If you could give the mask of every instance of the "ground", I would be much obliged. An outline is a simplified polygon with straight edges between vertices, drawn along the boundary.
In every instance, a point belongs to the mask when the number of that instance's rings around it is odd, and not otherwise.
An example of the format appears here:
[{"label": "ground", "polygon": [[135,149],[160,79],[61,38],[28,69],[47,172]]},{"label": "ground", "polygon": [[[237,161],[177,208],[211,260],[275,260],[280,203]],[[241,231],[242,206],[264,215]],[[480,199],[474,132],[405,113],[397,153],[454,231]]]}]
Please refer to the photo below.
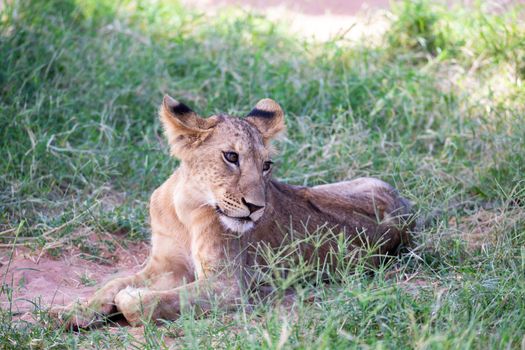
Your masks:
[{"label": "ground", "polygon": [[[477,348],[521,348],[525,342],[525,122],[525,32],[522,24],[525,13],[522,2],[441,3],[421,0],[393,2],[391,6],[363,7],[361,11],[336,7],[343,2],[332,1],[321,16],[316,2],[304,2],[307,7],[250,1],[251,6],[225,6],[229,1],[197,2],[196,6],[171,1],[47,0],[2,1],[0,20],[0,225],[0,346],[4,348],[340,348]],[[419,228],[414,233],[414,246],[376,270],[342,265],[327,283],[315,283],[319,271],[303,265],[293,266],[286,278],[276,272],[266,276],[278,291],[269,302],[241,305],[231,313],[218,307],[202,318],[189,308],[177,320],[133,328],[120,323],[89,331],[71,332],[55,327],[47,314],[48,306],[86,296],[105,280],[138,268],[148,254],[148,198],[179,164],[169,156],[157,116],[158,106],[166,92],[207,116],[220,111],[243,117],[260,98],[271,97],[286,111],[287,135],[276,143],[275,177],[290,184],[315,185],[363,176],[376,176],[394,185],[413,204]],[[278,272],[281,255],[272,256],[270,271]]]},{"label": "ground", "polygon": [[60,257],[53,256],[43,250],[31,251],[26,248],[2,249],[0,254],[2,258],[0,272],[2,278],[15,287],[9,301],[6,294],[2,295],[0,301],[3,308],[10,308],[13,313],[29,318],[36,302],[43,306],[50,307],[54,305],[66,305],[78,299],[85,300],[95,291],[98,286],[112,278],[124,275],[128,275],[138,270],[144,261],[149,251],[147,244],[142,243],[128,244],[124,247],[120,246],[106,259],[99,257],[95,260],[90,260],[78,249],[72,248],[60,255]]}]

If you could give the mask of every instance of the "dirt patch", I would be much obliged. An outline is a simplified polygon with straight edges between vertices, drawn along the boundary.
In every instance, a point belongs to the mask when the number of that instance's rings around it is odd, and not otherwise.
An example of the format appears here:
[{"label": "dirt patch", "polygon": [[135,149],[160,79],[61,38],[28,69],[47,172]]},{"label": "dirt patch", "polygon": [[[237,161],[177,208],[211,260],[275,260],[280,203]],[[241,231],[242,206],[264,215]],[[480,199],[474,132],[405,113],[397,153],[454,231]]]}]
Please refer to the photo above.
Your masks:
[{"label": "dirt patch", "polygon": [[285,7],[297,12],[312,15],[337,14],[346,15],[354,15],[358,13],[364,8],[388,8],[390,3],[389,0],[360,0],[354,1],[338,0],[312,1],[302,0],[298,1],[284,0],[222,0],[200,1],[209,5],[222,6],[227,5],[248,6],[260,10],[275,7]]},{"label": "dirt patch", "polygon": [[[0,277],[5,290],[0,294],[0,308],[9,309],[13,313],[19,315],[32,311],[36,307],[47,308],[53,305],[66,305],[78,298],[83,299],[88,297],[103,283],[117,276],[129,274],[140,269],[149,252],[148,243],[140,242],[117,246],[112,255],[111,264],[106,264],[103,260],[99,261],[88,260],[79,248],[74,247],[64,250],[60,258],[54,257],[47,252],[38,251],[32,251],[27,248],[21,247],[0,250]],[[5,292],[6,287],[9,292]]]},{"label": "dirt patch", "polygon": [[353,1],[333,0],[320,2],[303,0],[299,1],[283,0],[251,0],[247,1],[231,0],[183,0],[182,3],[186,6],[195,8],[208,14],[220,13],[226,8],[237,8],[247,11],[263,14],[266,18],[284,24],[288,31],[306,39],[311,39],[323,41],[330,40],[335,38],[362,42],[362,38],[366,37],[367,44],[371,39],[375,43],[388,26],[388,22],[385,16],[376,14],[377,12],[381,13],[389,7],[389,1],[385,0]]}]

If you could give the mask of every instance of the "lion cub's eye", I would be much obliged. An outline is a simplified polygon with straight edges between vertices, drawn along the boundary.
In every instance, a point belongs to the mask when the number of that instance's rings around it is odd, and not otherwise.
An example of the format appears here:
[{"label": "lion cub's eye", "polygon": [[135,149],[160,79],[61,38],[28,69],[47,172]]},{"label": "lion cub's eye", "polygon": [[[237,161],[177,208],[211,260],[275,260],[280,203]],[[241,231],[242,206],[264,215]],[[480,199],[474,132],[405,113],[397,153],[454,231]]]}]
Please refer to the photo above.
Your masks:
[{"label": "lion cub's eye", "polygon": [[264,162],[263,166],[263,170],[264,172],[269,171],[273,163],[272,161],[268,161]]},{"label": "lion cub's eye", "polygon": [[239,155],[235,152],[223,152],[223,155],[226,160],[231,163],[236,164],[238,165],[239,157]]}]

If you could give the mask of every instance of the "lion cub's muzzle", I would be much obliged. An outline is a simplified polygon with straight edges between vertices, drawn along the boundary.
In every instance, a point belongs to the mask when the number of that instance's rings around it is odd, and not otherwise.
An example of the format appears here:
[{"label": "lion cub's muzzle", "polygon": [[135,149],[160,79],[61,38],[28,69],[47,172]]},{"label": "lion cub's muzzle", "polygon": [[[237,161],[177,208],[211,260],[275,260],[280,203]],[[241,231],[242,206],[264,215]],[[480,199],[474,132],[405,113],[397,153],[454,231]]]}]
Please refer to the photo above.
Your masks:
[{"label": "lion cub's muzzle", "polygon": [[244,232],[252,228],[257,221],[261,218],[264,213],[265,207],[265,203],[253,203],[245,199],[247,198],[241,198],[241,201],[233,201],[228,198],[226,198],[216,205],[215,209],[218,214],[221,221],[228,229],[238,232]]},{"label": "lion cub's muzzle", "polygon": [[248,202],[243,197],[241,200],[242,206],[236,203],[232,203],[228,201],[222,205],[217,205],[215,208],[218,214],[227,216],[234,219],[252,221],[256,221],[260,219],[264,212],[265,205],[260,205]]}]

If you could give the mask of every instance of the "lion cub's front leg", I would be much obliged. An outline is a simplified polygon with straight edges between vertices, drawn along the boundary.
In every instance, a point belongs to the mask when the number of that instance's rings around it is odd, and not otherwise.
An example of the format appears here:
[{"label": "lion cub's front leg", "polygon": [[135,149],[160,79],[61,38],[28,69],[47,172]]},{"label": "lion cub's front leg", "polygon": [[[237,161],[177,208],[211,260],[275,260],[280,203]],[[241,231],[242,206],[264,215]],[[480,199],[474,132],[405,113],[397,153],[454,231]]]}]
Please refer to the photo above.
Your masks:
[{"label": "lion cub's front leg", "polygon": [[191,306],[196,306],[200,312],[205,312],[211,309],[215,302],[224,307],[229,307],[235,305],[235,301],[239,299],[241,294],[241,268],[237,260],[239,250],[235,246],[229,255],[226,240],[220,233],[216,231],[219,226],[216,222],[209,223],[204,219],[203,221],[208,224],[194,227],[196,231],[192,236],[191,246],[193,271],[196,281],[175,288],[164,290],[155,290],[140,288],[126,288],[119,292],[115,298],[117,308],[131,325],[138,325],[142,321],[162,319],[173,320],[177,318],[184,307]]},{"label": "lion cub's front leg", "polygon": [[123,289],[130,285],[142,285],[147,279],[149,270],[145,269],[140,272],[131,276],[117,278],[108,282],[91,297],[88,301],[83,303],[78,300],[65,307],[55,307],[50,312],[52,316],[56,317],[63,326],[67,328],[87,328],[95,325],[104,320],[104,318],[116,312],[117,310],[114,300],[116,295]]},{"label": "lion cub's front leg", "polygon": [[87,328],[103,321],[107,316],[119,312],[115,299],[119,292],[127,288],[146,288],[160,290],[170,289],[192,280],[187,268],[185,255],[176,249],[182,249],[176,242],[174,237],[155,234],[152,238],[152,251],[146,267],[141,271],[133,275],[114,279],[110,281],[100,289],[85,303],[75,302],[66,307],[54,308],[51,312],[66,328]]},{"label": "lion cub's front leg", "polygon": [[163,291],[156,291],[140,288],[133,288],[129,287],[119,292],[115,298],[115,302],[119,311],[123,314],[127,321],[133,326],[137,326],[144,322],[161,319],[170,320],[175,320],[180,314],[181,310],[185,307],[197,306],[200,313],[204,313],[210,310],[215,304],[225,308],[233,307],[241,294],[241,289],[237,279],[224,273],[210,278],[204,278],[180,287]]}]

